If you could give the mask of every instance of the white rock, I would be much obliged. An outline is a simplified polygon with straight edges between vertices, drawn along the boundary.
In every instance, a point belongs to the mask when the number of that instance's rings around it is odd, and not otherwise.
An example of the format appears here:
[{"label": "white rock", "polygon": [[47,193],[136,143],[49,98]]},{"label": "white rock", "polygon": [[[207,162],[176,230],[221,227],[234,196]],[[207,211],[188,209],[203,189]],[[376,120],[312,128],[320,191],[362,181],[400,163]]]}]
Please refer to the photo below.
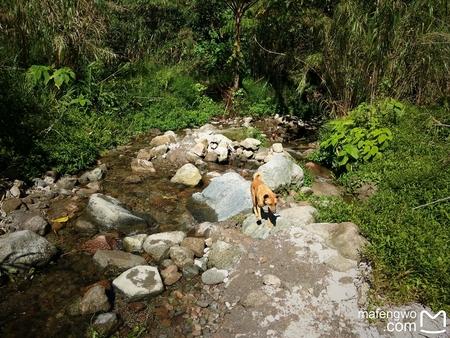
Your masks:
[{"label": "white rock", "polygon": [[132,252],[142,252],[143,248],[143,244],[148,235],[146,234],[137,234],[139,235],[129,236],[124,238],[123,242],[123,246],[125,250],[125,251]]},{"label": "white rock", "polygon": [[176,174],[172,178],[170,182],[183,184],[189,186],[197,186],[200,181],[202,177],[197,167],[190,163],[187,163],[177,170]]},{"label": "white rock", "polygon": [[283,147],[281,143],[274,143],[272,146],[272,150],[276,153],[282,153],[283,151]]},{"label": "white rock", "polygon": [[281,281],[277,276],[269,274],[263,276],[263,282],[266,286],[267,285],[273,286],[277,288],[281,286]]},{"label": "white rock", "polygon": [[145,246],[149,244],[149,243],[162,241],[167,243],[173,246],[173,245],[177,245],[181,243],[186,236],[185,232],[179,231],[172,231],[168,232],[165,232],[153,234],[148,236],[145,241],[144,244],[144,248],[145,250]]},{"label": "white rock", "polygon": [[136,266],[124,272],[115,279],[113,281],[113,286],[130,301],[141,300],[160,293],[164,290],[164,286],[161,277],[157,268],[153,266],[143,265]]},{"label": "white rock", "polygon": [[258,140],[253,138],[247,138],[240,142],[240,144],[241,146],[247,149],[252,150],[257,150],[261,144],[261,141]]},{"label": "white rock", "polygon": [[146,173],[152,173],[156,172],[152,162],[144,159],[140,159],[136,158],[132,160],[131,164],[131,168],[133,172]]}]

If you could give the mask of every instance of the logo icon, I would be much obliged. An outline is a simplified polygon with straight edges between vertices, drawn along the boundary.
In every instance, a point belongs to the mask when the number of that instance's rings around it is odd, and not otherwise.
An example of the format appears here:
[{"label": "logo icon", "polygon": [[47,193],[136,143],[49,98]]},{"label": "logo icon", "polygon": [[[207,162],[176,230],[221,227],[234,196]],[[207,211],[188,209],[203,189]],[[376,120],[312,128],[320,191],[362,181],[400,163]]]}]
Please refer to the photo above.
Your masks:
[{"label": "logo icon", "polygon": [[[419,323],[421,328],[420,331],[424,333],[430,334],[434,334],[445,333],[446,331],[446,321],[447,319],[445,311],[442,310],[433,315],[428,312],[429,311],[423,310],[420,313],[419,318],[420,322]],[[425,330],[424,327],[424,318],[426,315],[429,319],[434,320],[440,316],[442,315],[442,325],[443,329],[441,330]]]}]

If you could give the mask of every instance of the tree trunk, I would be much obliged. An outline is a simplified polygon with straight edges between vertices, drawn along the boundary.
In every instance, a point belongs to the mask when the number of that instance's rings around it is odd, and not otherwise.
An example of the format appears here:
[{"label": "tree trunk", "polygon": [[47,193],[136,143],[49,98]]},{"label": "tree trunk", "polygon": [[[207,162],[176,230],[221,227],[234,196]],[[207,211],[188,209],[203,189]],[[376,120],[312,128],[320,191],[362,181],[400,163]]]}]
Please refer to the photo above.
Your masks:
[{"label": "tree trunk", "polygon": [[235,60],[234,61],[234,77],[232,89],[234,92],[238,90],[240,86],[240,76],[241,54],[241,21],[243,13],[241,8],[237,8],[235,14],[235,33],[234,52],[233,52]]}]

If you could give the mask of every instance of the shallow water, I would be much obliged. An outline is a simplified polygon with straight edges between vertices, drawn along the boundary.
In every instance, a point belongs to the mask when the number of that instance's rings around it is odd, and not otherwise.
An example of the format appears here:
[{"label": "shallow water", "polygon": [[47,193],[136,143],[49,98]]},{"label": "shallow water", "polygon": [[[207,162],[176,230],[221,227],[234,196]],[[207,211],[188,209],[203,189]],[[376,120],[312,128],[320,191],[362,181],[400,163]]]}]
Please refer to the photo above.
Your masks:
[{"label": "shallow water", "polygon": [[[70,224],[57,235],[51,234],[45,236],[61,249],[60,256],[51,264],[35,273],[30,281],[19,278],[14,282],[10,282],[0,286],[0,337],[80,337],[84,335],[93,316],[70,316],[65,313],[69,305],[78,297],[82,295],[83,288],[102,279],[108,279],[94,264],[90,255],[77,251],[82,243],[89,239],[90,235],[77,232]],[[181,230],[188,231],[196,222],[204,220],[214,220],[214,213],[206,208],[193,204],[190,198],[192,194],[203,189],[207,181],[195,188],[191,188],[171,183],[170,179],[176,171],[175,167],[159,167],[155,165],[157,170],[155,174],[142,175],[142,182],[135,184],[125,184],[125,179],[132,174],[130,166],[131,161],[140,149],[148,146],[154,134],[140,135],[127,145],[111,151],[100,158],[100,162],[106,164],[108,169],[106,177],[102,182],[102,193],[116,198],[135,211],[151,215],[159,226],[158,231]],[[251,165],[244,163],[235,163],[224,165],[208,163],[205,171],[224,172],[232,168],[248,179],[251,177]],[[303,151],[312,138],[308,136],[290,141],[285,146]],[[53,204],[59,207],[69,201],[59,200]],[[85,199],[79,202],[82,206],[86,203]],[[264,130],[264,123],[259,127]]]}]

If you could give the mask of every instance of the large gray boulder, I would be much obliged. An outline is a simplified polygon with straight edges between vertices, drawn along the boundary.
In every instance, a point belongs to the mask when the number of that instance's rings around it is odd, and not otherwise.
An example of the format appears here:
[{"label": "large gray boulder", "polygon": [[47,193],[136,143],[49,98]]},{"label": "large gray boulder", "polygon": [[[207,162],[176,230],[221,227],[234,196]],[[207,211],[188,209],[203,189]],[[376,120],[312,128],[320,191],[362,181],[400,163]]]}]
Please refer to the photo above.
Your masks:
[{"label": "large gray boulder", "polygon": [[160,275],[156,267],[145,265],[140,265],[132,268],[124,272],[113,281],[113,287],[117,290],[130,301],[134,301],[144,299],[160,293],[165,289]]},{"label": "large gray boulder", "polygon": [[300,186],[303,182],[304,173],[300,166],[299,166],[287,155],[283,153],[274,153],[269,162],[259,167],[258,172],[261,173],[263,181],[273,190],[275,190],[283,186],[288,186],[293,185]]},{"label": "large gray boulder", "polygon": [[51,258],[55,255],[57,251],[56,247],[44,238],[29,230],[23,230],[4,235],[0,237],[0,266],[16,268],[26,268],[34,266],[42,266],[48,263]]},{"label": "large gray boulder", "polygon": [[250,182],[246,180],[241,176],[233,171],[212,179],[209,185],[202,192],[193,194],[193,200],[200,203],[204,203],[216,213],[218,221],[223,221],[242,212],[251,210],[252,206],[250,191]]},{"label": "large gray boulder", "polygon": [[148,231],[152,223],[128,210],[120,201],[112,197],[97,193],[92,195],[89,200],[86,210],[87,216],[101,228],[108,230],[114,229],[126,234],[131,234]]}]

